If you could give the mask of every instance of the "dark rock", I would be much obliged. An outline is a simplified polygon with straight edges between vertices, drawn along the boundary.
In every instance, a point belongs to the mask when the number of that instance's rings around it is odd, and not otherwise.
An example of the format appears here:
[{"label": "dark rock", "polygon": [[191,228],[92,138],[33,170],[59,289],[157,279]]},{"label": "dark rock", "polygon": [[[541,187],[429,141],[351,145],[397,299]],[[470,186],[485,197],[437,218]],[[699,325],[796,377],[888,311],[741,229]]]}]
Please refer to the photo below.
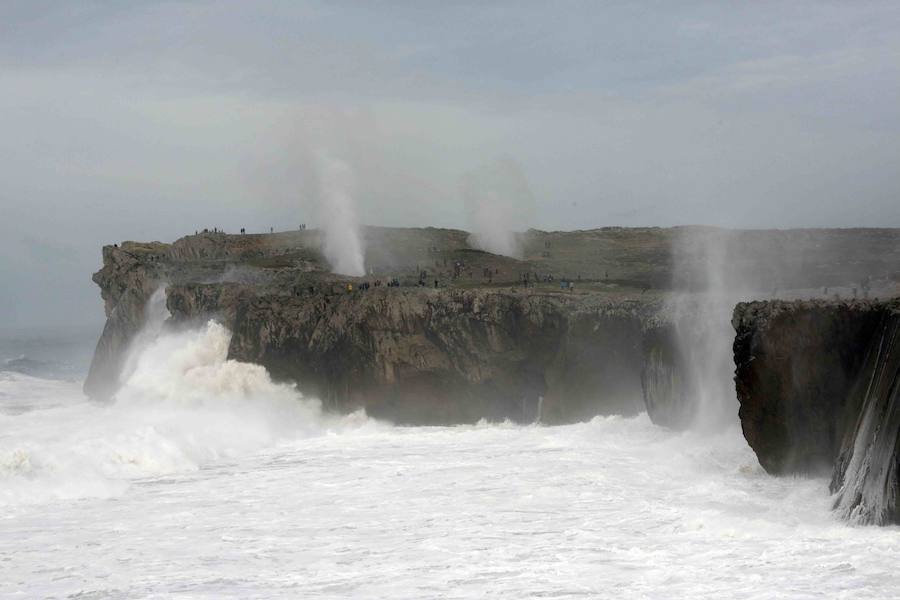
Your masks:
[{"label": "dark rock", "polygon": [[735,377],[741,423],[746,438],[764,468],[772,474],[811,473],[832,473],[832,491],[837,492],[837,505],[845,515],[861,522],[897,522],[897,483],[900,375],[900,300],[886,301],[836,301],[758,302],[739,304],[735,309],[733,323],[736,333],[734,345]]},{"label": "dark rock", "polygon": [[[206,233],[185,237],[171,244],[130,242],[103,248],[104,267],[93,277],[104,297],[107,319],[84,389],[91,397],[104,399],[115,393],[128,347],[145,322],[146,305],[155,290],[164,285],[172,324],[217,318],[233,331],[229,357],[263,364],[277,379],[290,380],[337,411],[364,406],[371,414],[407,423],[457,423],[485,418],[533,421],[540,405],[543,422],[573,422],[601,414],[633,414],[645,406],[654,422],[680,429],[714,408],[698,404],[704,367],[709,361],[708,343],[717,330],[704,324],[705,309],[693,308],[673,319],[667,300],[674,287],[681,291],[709,287],[709,246],[723,247],[736,262],[727,284],[739,277],[770,286],[769,268],[786,256],[779,268],[778,287],[834,285],[863,273],[878,277],[896,264],[899,233],[891,230],[730,231],[708,228],[610,228],[571,232],[528,231],[521,236],[525,258],[519,260],[470,249],[467,232],[447,229],[408,229],[363,227],[368,278],[334,276],[320,253],[319,231],[307,229],[269,235]],[[423,264],[438,287],[418,286]],[[575,289],[560,289],[559,281],[582,277]],[[528,288],[522,288],[523,274],[531,274]]]},{"label": "dark rock", "polygon": [[233,332],[230,357],[263,365],[277,379],[294,381],[304,393],[321,398],[329,408],[344,412],[363,407],[371,415],[400,423],[437,424],[473,422],[483,418],[533,422],[541,397],[544,422],[573,422],[601,414],[636,414],[643,409],[640,378],[642,325],[652,307],[598,302],[595,297],[482,290],[374,289],[359,295],[341,294],[324,304],[320,296],[232,295],[227,302],[200,286],[170,286],[169,305],[175,319],[196,319],[219,314]]}]

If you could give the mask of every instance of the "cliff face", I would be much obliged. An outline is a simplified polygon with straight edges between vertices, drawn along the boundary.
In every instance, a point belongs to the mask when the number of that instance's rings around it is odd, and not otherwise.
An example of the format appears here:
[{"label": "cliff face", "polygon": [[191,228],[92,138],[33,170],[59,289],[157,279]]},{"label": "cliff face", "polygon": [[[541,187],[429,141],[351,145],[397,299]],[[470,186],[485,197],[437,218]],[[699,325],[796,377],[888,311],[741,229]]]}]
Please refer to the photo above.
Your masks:
[{"label": "cliff face", "polygon": [[643,340],[643,349],[644,357],[641,376],[643,395],[646,409],[652,421],[656,424],[675,429],[687,428],[695,419],[697,406],[693,392],[689,366],[686,356],[682,353],[675,324],[663,323],[649,329]]},{"label": "cliff face", "polygon": [[303,392],[320,398],[331,408],[345,412],[363,406],[369,414],[401,423],[430,424],[472,422],[482,418],[531,422],[538,418],[538,407],[542,406],[542,421],[571,422],[602,414],[635,414],[641,410],[641,330],[649,305],[597,302],[594,297],[506,290],[452,290],[376,288],[363,292],[326,294],[308,293],[294,296],[232,293],[225,302],[218,286],[188,285],[169,287],[169,307],[176,321],[219,316],[233,332],[229,356],[265,366],[275,378],[295,381]]},{"label": "cliff face", "polygon": [[103,247],[103,268],[93,275],[93,280],[100,288],[107,319],[84,386],[85,393],[90,397],[104,399],[113,394],[118,386],[118,378],[129,343],[144,324],[144,309],[152,294],[166,277],[165,254],[168,247],[162,244],[143,244],[125,243],[121,245]]},{"label": "cliff face", "polygon": [[774,474],[831,472],[837,508],[849,519],[872,523],[899,522],[897,477],[900,419],[900,300],[884,302],[759,302],[740,304],[735,308],[733,323],[737,334],[734,342],[735,378],[742,427],[747,440],[756,453],[762,466]]},{"label": "cliff face", "polygon": [[[709,253],[720,248],[744,267],[730,269],[726,287],[745,278],[772,287],[848,284],[867,274],[885,280],[900,246],[900,234],[890,230],[770,232],[732,232],[707,228],[645,229],[613,228],[571,232],[530,231],[520,236],[525,257],[520,261],[470,248],[467,233],[459,230],[363,228],[367,277],[356,278],[333,275],[319,251],[319,233],[313,230],[260,235],[193,234],[171,244],[130,242],[103,248],[104,267],[94,276],[104,298],[108,319],[84,388],[92,398],[109,398],[117,388],[125,352],[143,323],[146,304],[155,290],[164,286],[173,323],[216,318],[233,331],[230,357],[264,364],[276,378],[292,381],[337,411],[365,407],[371,414],[405,423],[459,423],[483,418],[572,423],[599,414],[632,414],[645,408],[655,423],[681,429],[714,410],[722,396],[731,396],[730,382],[709,390],[710,372],[729,373],[715,358],[729,358],[715,320],[728,321],[690,297],[709,286]],[[777,280],[765,274],[779,254],[798,258],[780,266]],[[761,253],[766,260],[752,261],[743,249]],[[766,430],[759,443],[777,434]]]},{"label": "cliff face", "polygon": [[[216,318],[233,332],[228,357],[264,365],[276,379],[295,382],[302,392],[322,399],[331,410],[350,411],[362,406],[370,415],[409,424],[468,423],[482,418],[571,423],[602,414],[635,414],[644,408],[641,377],[645,359],[644,337],[658,316],[660,295],[611,283],[577,280],[573,290],[560,288],[558,276],[538,272],[534,264],[470,250],[460,232],[411,230],[388,236],[381,230],[378,251],[369,253],[379,273],[363,279],[331,275],[315,250],[315,232],[260,236],[198,235],[170,244],[128,244],[104,249],[104,268],[94,276],[105,298],[108,318],[85,389],[93,398],[113,395],[127,346],[143,323],[146,304],[154,290],[164,285],[173,326]],[[427,285],[417,285],[421,270],[427,270]],[[527,287],[520,282],[525,273],[530,280]]]}]

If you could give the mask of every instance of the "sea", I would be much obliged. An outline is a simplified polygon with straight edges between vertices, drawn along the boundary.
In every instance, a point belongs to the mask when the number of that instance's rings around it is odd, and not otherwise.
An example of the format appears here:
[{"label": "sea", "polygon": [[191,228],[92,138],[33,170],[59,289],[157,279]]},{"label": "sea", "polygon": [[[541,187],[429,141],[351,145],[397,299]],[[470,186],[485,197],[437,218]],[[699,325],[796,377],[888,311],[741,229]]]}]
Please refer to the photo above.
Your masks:
[{"label": "sea", "polygon": [[0,598],[239,598],[480,599],[485,598],[744,599],[897,598],[900,588],[900,528],[850,525],[834,515],[826,478],[769,477],[744,441],[736,418],[716,430],[674,432],[653,425],[646,415],[597,417],[588,422],[562,426],[484,422],[456,427],[400,427],[357,414],[332,415],[288,385],[274,382],[261,366],[227,360],[229,330],[214,322],[192,330],[155,332],[129,351],[120,391],[111,403],[92,402],[80,391],[98,331],[80,336],[18,334],[0,339]]}]

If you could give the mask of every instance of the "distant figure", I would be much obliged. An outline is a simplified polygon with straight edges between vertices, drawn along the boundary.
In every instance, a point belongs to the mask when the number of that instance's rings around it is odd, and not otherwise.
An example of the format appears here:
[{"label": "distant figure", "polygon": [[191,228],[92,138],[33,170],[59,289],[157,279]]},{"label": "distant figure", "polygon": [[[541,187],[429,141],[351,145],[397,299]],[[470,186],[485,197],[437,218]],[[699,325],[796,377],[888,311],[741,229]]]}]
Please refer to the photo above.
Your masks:
[{"label": "distant figure", "polygon": [[439,286],[438,285],[438,280],[435,279],[434,282],[434,287],[436,290]]},{"label": "distant figure", "polygon": [[348,283],[347,286],[347,291],[348,293],[352,293],[353,289],[353,285],[350,283]]},{"label": "distant figure", "polygon": [[270,227],[270,234],[273,233],[274,233],[274,228],[272,227]]}]

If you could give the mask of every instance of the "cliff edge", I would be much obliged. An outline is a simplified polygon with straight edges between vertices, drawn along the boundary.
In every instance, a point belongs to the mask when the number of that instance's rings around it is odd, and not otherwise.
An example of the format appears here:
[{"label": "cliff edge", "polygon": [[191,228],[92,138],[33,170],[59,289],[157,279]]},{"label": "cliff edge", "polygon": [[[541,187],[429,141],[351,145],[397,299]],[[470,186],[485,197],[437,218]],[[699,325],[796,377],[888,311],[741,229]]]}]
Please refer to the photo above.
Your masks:
[{"label": "cliff edge", "polygon": [[881,301],[778,301],[743,303],[735,307],[733,323],[736,333],[734,351],[736,392],[740,403],[739,417],[746,439],[767,471],[774,474],[809,473],[829,473],[837,511],[852,521],[880,524],[900,521],[900,498],[897,475],[900,455],[900,299]]},{"label": "cliff edge", "polygon": [[[372,415],[401,423],[424,424],[470,423],[482,418],[561,423],[578,421],[602,414],[633,414],[646,409],[654,423],[680,429],[712,408],[696,400],[705,390],[706,371],[719,367],[721,329],[695,297],[714,286],[764,290],[763,294],[849,293],[860,278],[887,277],[900,255],[900,232],[893,230],[730,231],[704,227],[662,228],[612,228],[567,232],[529,231],[519,235],[521,259],[495,255],[470,246],[468,232],[452,229],[363,227],[366,277],[346,277],[333,274],[321,253],[322,241],[317,230],[232,235],[205,230],[169,243],[124,242],[103,248],[103,266],[95,275],[108,316],[84,389],[92,398],[109,399],[117,389],[127,349],[146,321],[147,303],[157,289],[165,289],[169,328],[216,318],[233,332],[228,357],[263,364],[276,379],[289,381],[338,412],[364,408]],[[709,268],[712,255],[728,262],[724,280]]]}]

